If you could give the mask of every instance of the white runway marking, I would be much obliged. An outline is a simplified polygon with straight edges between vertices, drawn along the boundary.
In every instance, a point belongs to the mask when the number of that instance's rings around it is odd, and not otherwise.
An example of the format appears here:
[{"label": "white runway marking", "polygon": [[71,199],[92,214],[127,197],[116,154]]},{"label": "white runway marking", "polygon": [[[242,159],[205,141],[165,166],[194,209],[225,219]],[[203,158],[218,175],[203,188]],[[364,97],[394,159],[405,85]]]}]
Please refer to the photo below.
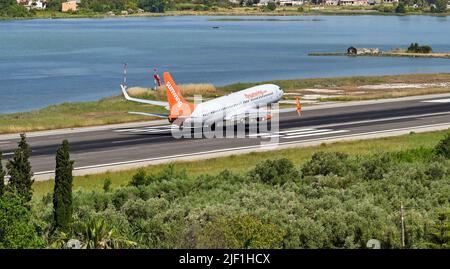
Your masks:
[{"label": "white runway marking", "polygon": [[276,133],[281,133],[285,134],[286,133],[297,132],[310,131],[315,130],[317,129],[309,128],[306,128],[302,129],[290,130],[284,131],[280,131]]},{"label": "white runway marking", "polygon": [[314,129],[310,131],[303,131],[291,132],[287,134],[286,135],[286,136],[290,136],[303,134],[307,134],[322,133],[330,131],[332,131],[332,129]]},{"label": "white runway marking", "polygon": [[349,130],[338,130],[334,131],[329,131],[317,133],[313,133],[297,135],[282,137],[286,139],[299,138],[313,136],[325,135],[334,134],[340,133],[349,132]]},{"label": "white runway marking", "polygon": [[4,153],[1,155],[5,156],[9,156],[14,155],[14,152],[10,152],[8,153]]},{"label": "white runway marking", "polygon": [[117,129],[113,131],[121,133],[123,132],[132,133],[153,133],[170,132],[172,127],[170,126],[172,125],[165,125],[161,126],[157,126],[145,127],[135,128]]},{"label": "white runway marking", "polygon": [[450,103],[450,99],[437,99],[435,100],[429,100],[423,101],[421,102],[432,103]]},{"label": "white runway marking", "polygon": [[259,137],[263,139],[268,138],[279,137],[287,139],[294,138],[299,138],[303,137],[316,136],[332,134],[347,132],[349,132],[348,130],[344,130],[324,129],[306,128],[302,128],[300,129],[293,129],[284,131],[280,131],[272,133],[268,133],[250,134],[246,136],[249,137]]}]

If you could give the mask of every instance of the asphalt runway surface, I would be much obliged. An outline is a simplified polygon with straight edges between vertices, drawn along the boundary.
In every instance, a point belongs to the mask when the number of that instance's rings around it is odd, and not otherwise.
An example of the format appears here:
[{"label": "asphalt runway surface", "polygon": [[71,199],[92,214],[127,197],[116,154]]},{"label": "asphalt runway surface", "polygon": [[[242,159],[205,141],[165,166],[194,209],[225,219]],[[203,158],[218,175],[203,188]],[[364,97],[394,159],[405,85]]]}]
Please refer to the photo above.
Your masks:
[{"label": "asphalt runway surface", "polygon": [[[304,109],[303,116],[299,117],[296,112],[279,114],[279,130],[255,132],[250,131],[242,138],[185,138],[177,139],[172,136],[171,127],[168,123],[161,125],[150,123],[141,123],[77,129],[77,131],[65,130],[30,133],[28,140],[32,149],[31,162],[37,181],[52,178],[55,162],[55,151],[64,139],[68,139],[71,145],[71,156],[75,163],[76,174],[83,174],[107,171],[116,168],[128,168],[163,162],[181,160],[190,160],[235,154],[268,149],[274,149],[286,147],[353,139],[373,138],[394,135],[416,131],[442,130],[450,127],[450,95],[435,95],[419,97],[354,103],[354,104],[319,106]],[[0,135],[0,147],[5,159],[11,158],[20,135]]]}]

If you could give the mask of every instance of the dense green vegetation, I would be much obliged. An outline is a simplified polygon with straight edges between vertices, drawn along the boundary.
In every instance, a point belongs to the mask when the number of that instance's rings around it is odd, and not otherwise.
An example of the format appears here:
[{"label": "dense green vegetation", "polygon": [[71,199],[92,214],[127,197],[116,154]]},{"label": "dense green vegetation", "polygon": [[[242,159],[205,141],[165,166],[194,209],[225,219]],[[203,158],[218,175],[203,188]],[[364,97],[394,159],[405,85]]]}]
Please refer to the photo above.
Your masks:
[{"label": "dense green vegetation", "polygon": [[46,18],[50,17],[54,18],[77,17],[100,17],[106,14],[111,15],[130,15],[144,12],[148,15],[155,13],[161,14],[167,12],[171,15],[205,14],[214,15],[259,15],[263,14],[280,15],[324,14],[325,15],[346,14],[350,15],[363,14],[381,14],[385,15],[392,14],[447,14],[447,0],[402,0],[396,5],[386,4],[382,4],[374,6],[328,6],[324,9],[312,9],[310,4],[317,5],[319,4],[324,5],[324,0],[315,0],[310,3],[298,8],[294,7],[283,7],[277,8],[277,1],[271,1],[268,5],[261,7],[255,6],[260,0],[241,0],[238,2],[231,2],[228,0],[83,0],[79,5],[78,10],[65,13],[60,12],[62,0],[47,0],[47,10],[29,10],[19,5],[13,0],[0,0],[0,18],[10,18],[29,17]]},{"label": "dense green vegetation", "polygon": [[[365,248],[368,240],[372,238],[380,240],[383,248],[401,248],[400,204],[405,206],[405,222],[406,248],[450,248],[450,134],[437,143],[433,146],[364,155],[329,151],[317,151],[307,162],[297,167],[290,159],[274,157],[261,162],[247,172],[232,172],[226,169],[217,174],[201,174],[193,177],[185,170],[169,164],[164,170],[151,173],[141,170],[128,179],[128,184],[111,190],[110,180],[106,177],[103,190],[93,191],[78,190],[73,193],[73,214],[67,229],[55,229],[54,210],[51,193],[32,203],[31,209],[9,192],[0,199],[0,236],[0,247],[40,247],[63,248],[69,239],[79,239],[83,248],[360,248]],[[67,148],[63,143],[58,155],[59,167],[71,168]]]},{"label": "dense green vegetation", "polygon": [[27,9],[17,4],[16,0],[0,0],[0,18],[3,17],[14,17],[12,18],[19,17],[28,17],[32,15]]}]

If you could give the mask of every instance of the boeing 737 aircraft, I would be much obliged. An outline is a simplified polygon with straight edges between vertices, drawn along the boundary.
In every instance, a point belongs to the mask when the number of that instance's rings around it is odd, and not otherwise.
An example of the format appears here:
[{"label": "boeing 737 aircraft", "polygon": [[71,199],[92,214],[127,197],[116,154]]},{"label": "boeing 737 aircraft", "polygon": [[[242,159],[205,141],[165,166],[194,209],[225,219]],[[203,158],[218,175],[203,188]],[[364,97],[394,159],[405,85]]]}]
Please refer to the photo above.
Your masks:
[{"label": "boeing 737 aircraft", "polygon": [[129,96],[126,84],[121,84],[123,94],[127,100],[136,102],[165,107],[169,112],[169,114],[162,114],[139,112],[128,112],[134,114],[167,118],[169,122],[177,125],[190,126],[187,124],[198,124],[214,126],[216,122],[251,119],[262,120],[270,120],[272,117],[272,113],[279,113],[284,112],[297,111],[300,116],[301,109],[298,97],[296,101],[297,103],[295,108],[272,110],[263,108],[278,102],[283,96],[284,92],[279,86],[272,84],[259,85],[236,92],[204,102],[195,105],[186,101],[169,73],[165,72],[163,76],[168,102],[134,98]]}]

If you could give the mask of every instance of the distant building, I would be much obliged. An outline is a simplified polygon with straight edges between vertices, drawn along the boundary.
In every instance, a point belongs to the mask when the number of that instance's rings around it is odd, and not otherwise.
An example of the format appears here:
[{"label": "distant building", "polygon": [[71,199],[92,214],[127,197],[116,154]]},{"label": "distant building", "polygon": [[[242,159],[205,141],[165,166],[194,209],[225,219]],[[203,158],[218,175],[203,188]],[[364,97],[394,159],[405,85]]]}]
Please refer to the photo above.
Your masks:
[{"label": "distant building", "polygon": [[381,53],[380,49],[378,48],[356,48],[352,46],[347,49],[347,54],[352,55],[362,55],[373,54],[377,54]]},{"label": "distant building", "polygon": [[279,2],[279,6],[302,6],[304,3],[304,1],[302,0],[280,0]]},{"label": "distant building", "polygon": [[260,0],[260,2],[255,6],[268,6],[266,5],[270,2],[274,2],[278,4],[280,6],[301,6],[304,4],[304,0],[281,0],[277,1],[273,0]]},{"label": "distant building", "polygon": [[[399,0],[383,0],[382,3],[385,4],[389,4],[387,5],[391,4],[393,4],[391,5],[395,4],[399,2]],[[380,4],[380,1],[377,1],[378,4]]]},{"label": "distant building", "polygon": [[330,6],[335,6],[339,5],[339,0],[326,0],[325,3],[325,5]]},{"label": "distant building", "polygon": [[31,9],[42,10],[46,8],[46,1],[44,0],[17,0],[17,4],[18,4],[25,7],[29,10]]},{"label": "distant building", "polygon": [[62,12],[77,11],[78,5],[77,7],[77,2],[76,0],[72,0],[72,1],[63,2],[62,5],[61,10]]},{"label": "distant building", "polygon": [[[339,5],[346,6],[368,6],[369,4],[369,0],[339,0]],[[389,0],[391,1],[393,0]]]}]

